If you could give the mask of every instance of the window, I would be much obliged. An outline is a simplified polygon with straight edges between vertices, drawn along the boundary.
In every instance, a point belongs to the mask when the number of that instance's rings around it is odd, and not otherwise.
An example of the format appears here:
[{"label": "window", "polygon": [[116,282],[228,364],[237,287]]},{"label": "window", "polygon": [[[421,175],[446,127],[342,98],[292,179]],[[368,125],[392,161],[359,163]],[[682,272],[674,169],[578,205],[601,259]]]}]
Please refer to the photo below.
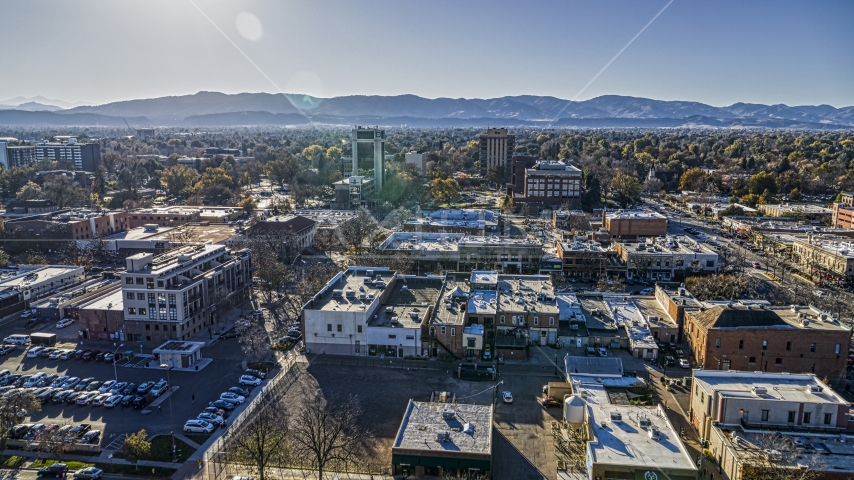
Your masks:
[{"label": "window", "polygon": [[534,325],[538,325],[539,324],[539,320],[537,316],[535,316],[533,320],[534,320]]},{"label": "window", "polygon": [[446,328],[445,326],[441,326],[440,329],[440,331],[442,335],[446,335]]},{"label": "window", "polygon": [[138,277],[137,279],[136,277],[136,284],[139,285],[143,285],[144,283],[144,279],[142,277]]},{"label": "window", "polygon": [[516,325],[516,316],[512,316],[511,319],[511,323],[514,325]]},{"label": "window", "polygon": [[824,416],[824,422],[822,422],[826,425],[831,425],[832,415],[831,413],[825,413]]},{"label": "window", "polygon": [[778,358],[780,357],[776,358],[775,359],[775,365],[777,366],[781,366],[782,364],[782,358]]},{"label": "window", "polygon": [[358,333],[362,333],[362,327],[363,329],[362,325],[358,325],[357,327],[357,331]]},{"label": "window", "polygon": [[505,316],[502,315],[500,318],[500,324],[505,324]]},{"label": "window", "polygon": [[169,319],[172,320],[177,320],[177,308],[173,307],[170,307],[169,310]]},{"label": "window", "polygon": [[714,264],[714,260],[707,260],[706,263],[706,267],[709,268],[714,268],[715,262]]},{"label": "window", "polygon": [[148,324],[145,325],[145,330],[148,330],[146,331],[150,330],[150,325]]},{"label": "window", "polygon": [[749,364],[755,364],[756,362],[756,357],[749,357]]},{"label": "window", "polygon": [[554,325],[554,317],[550,317],[549,320],[549,325],[552,326]]},{"label": "window", "polygon": [[154,283],[153,279],[149,278],[147,279],[146,280],[146,288],[149,289],[154,289]]},{"label": "window", "polygon": [[135,298],[135,294],[131,292],[128,292],[127,295],[127,299],[130,300],[134,300]]},{"label": "window", "polygon": [[332,324],[327,324],[327,331],[330,332],[332,331]]},{"label": "window", "polygon": [[700,402],[701,404],[704,403],[704,397],[705,397],[704,393],[701,393],[700,396]]},{"label": "window", "polygon": [[470,337],[468,338],[467,339],[467,348],[473,349],[476,345],[475,346],[476,341],[475,338],[471,337]]},{"label": "window", "polygon": [[787,341],[786,344],[786,351],[791,351],[791,341]]},{"label": "window", "polygon": [[816,348],[816,344],[815,343],[811,343],[810,350],[811,353],[814,353]]},{"label": "window", "polygon": [[146,308],[139,308],[138,311],[139,315],[143,315],[143,316],[147,314]]},{"label": "window", "polygon": [[451,330],[451,336],[453,337],[455,336],[455,332],[456,332],[455,328],[452,327]]},{"label": "window", "polygon": [[160,329],[159,330],[159,325],[155,325],[155,331],[159,331]]},{"label": "window", "polygon": [[134,308],[128,308],[128,314],[133,315],[137,314],[136,313],[136,309]]},{"label": "window", "polygon": [[836,344],[835,349],[835,354],[838,355],[840,354],[840,344]]},{"label": "window", "polygon": [[169,305],[171,306],[175,306],[176,304],[176,295],[174,294],[169,294],[168,297]]},{"label": "window", "polygon": [[788,417],[787,422],[790,423],[794,423],[796,418],[796,412],[794,411],[789,411],[788,413]]},{"label": "window", "polygon": [[149,318],[152,319],[157,319],[157,311],[156,307],[152,306],[149,306]]},{"label": "window", "polygon": [[716,348],[720,348],[721,344],[721,339],[719,338],[718,337],[715,341],[715,346]]},{"label": "window", "polygon": [[744,340],[742,339],[743,340],[739,340],[739,344],[738,348],[741,349],[743,349],[744,345]]},{"label": "window", "polygon": [[769,410],[762,410],[761,413],[761,421],[768,421],[769,419]]},{"label": "window", "polygon": [[341,324],[337,324],[337,332],[342,332],[342,326]]},{"label": "window", "polygon": [[811,412],[806,412],[804,413],[803,422],[805,424],[807,424],[811,422]]},{"label": "window", "polygon": [[145,300],[145,294],[143,293],[137,293],[137,300]]},{"label": "window", "polygon": [[767,340],[763,340],[762,345],[762,350],[767,350],[767,344],[768,344]]},{"label": "window", "polygon": [[167,318],[167,312],[166,307],[160,307],[159,310],[159,316],[160,320],[166,320]]},{"label": "window", "polygon": [[158,288],[163,288],[164,286],[164,281],[160,280],[158,280],[157,283]]},{"label": "window", "polygon": [[388,337],[390,339],[394,339],[396,338],[396,334],[389,334]]}]

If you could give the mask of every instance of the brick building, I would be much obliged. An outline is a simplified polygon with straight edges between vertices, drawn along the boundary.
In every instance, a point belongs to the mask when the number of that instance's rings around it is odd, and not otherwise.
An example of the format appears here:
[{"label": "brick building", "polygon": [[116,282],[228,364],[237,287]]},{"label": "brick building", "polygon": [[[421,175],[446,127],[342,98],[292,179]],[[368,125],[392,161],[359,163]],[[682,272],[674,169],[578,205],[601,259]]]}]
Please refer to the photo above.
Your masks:
[{"label": "brick building", "polygon": [[140,209],[130,212],[129,221],[129,228],[136,228],[151,224],[155,224],[163,227],[178,226],[193,222],[199,222],[201,210],[196,208],[176,207],[162,208]]},{"label": "brick building", "polygon": [[851,329],[827,314],[816,309],[803,307],[737,306],[719,305],[712,308],[685,314],[685,333],[688,345],[700,368],[710,370],[733,370],[802,373],[813,373],[821,377],[827,376],[831,381],[845,375],[847,364],[847,353],[852,334]]},{"label": "brick building", "polygon": [[86,210],[61,210],[42,215],[23,217],[6,221],[6,229],[8,237],[21,239],[87,240],[113,234],[117,232],[128,230],[128,221],[129,213],[117,211],[111,212],[104,211],[98,212]]},{"label": "brick building", "polygon": [[613,238],[631,239],[635,239],[639,237],[650,237],[663,236],[667,234],[667,218],[659,213],[637,210],[623,210],[609,211],[605,210],[602,215],[603,227],[610,233]]},{"label": "brick building", "polygon": [[561,260],[564,274],[569,277],[577,277],[595,279],[605,274],[608,266],[608,262],[609,252],[596,242],[577,242],[557,242],[556,247],[557,253]]}]

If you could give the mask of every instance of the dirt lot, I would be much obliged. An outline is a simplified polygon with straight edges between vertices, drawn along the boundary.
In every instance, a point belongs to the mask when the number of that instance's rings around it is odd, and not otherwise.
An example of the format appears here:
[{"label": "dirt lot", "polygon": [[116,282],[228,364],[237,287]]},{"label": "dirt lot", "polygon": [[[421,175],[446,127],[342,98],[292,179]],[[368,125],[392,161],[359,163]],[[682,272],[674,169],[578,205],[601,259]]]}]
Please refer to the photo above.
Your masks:
[{"label": "dirt lot", "polygon": [[[456,380],[443,370],[411,370],[356,366],[311,364],[308,370],[309,375],[302,379],[303,385],[311,389],[320,388],[326,398],[344,398],[350,395],[358,395],[364,409],[362,424],[374,432],[377,439],[377,461],[390,466],[392,444],[409,400],[429,401],[432,391],[450,391],[457,395],[461,402],[487,404],[494,400],[490,382],[473,382]],[[498,404],[495,414],[495,427],[493,435],[493,453],[495,478],[533,479],[553,479],[556,475],[556,464],[550,433],[550,422],[559,416],[560,409],[545,411],[537,402],[543,384],[554,378],[547,375],[535,374],[508,374],[501,377],[504,383],[498,387],[499,391],[510,390],[514,397],[514,404]],[[289,403],[298,401],[300,388],[292,388],[285,402]]]}]

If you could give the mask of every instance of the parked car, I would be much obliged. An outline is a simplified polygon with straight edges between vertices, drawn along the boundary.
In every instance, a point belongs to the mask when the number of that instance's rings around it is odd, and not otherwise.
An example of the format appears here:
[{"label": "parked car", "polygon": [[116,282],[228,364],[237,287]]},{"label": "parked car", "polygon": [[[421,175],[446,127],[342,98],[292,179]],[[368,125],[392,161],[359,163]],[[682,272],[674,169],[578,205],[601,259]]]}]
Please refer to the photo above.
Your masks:
[{"label": "parked car", "polygon": [[52,477],[59,478],[65,476],[68,470],[68,466],[63,463],[55,463],[48,466],[39,469],[37,473],[37,477]]},{"label": "parked car", "polygon": [[232,392],[223,392],[220,396],[220,400],[224,400],[231,403],[238,405],[245,403],[245,397],[239,395]]},{"label": "parked car", "polygon": [[115,407],[120,404],[121,400],[122,400],[123,396],[119,394],[116,394],[111,396],[103,403],[104,408],[105,407],[111,408]]},{"label": "parked car", "polygon": [[225,418],[227,414],[228,413],[223,410],[212,406],[208,406],[203,409],[204,414],[205,413],[209,413]]},{"label": "parked car", "polygon": [[57,387],[59,387],[66,383],[69,379],[69,376],[65,375],[64,376],[56,377],[51,381],[50,386]]},{"label": "parked car", "polygon": [[646,295],[651,295],[654,293],[654,289],[652,288],[646,288],[641,290],[640,289],[639,295],[648,296]]},{"label": "parked car", "polygon": [[98,390],[99,393],[106,393],[111,390],[116,383],[116,381],[114,380],[109,380],[105,382],[104,382]]},{"label": "parked car", "polygon": [[148,403],[147,397],[143,396],[136,396],[131,403],[132,407],[135,409],[141,409],[145,407]]},{"label": "parked car", "polygon": [[597,354],[596,349],[595,349],[592,347],[586,347],[586,355],[589,356],[596,356]]},{"label": "parked car", "polygon": [[104,471],[96,467],[90,467],[79,470],[72,475],[75,480],[98,480],[102,478]]},{"label": "parked car", "polygon": [[94,392],[87,392],[78,396],[76,401],[77,405],[88,405],[93,399],[99,395],[98,393]]},{"label": "parked car", "polygon": [[79,443],[86,444],[96,444],[100,438],[101,432],[100,430],[92,430],[82,436]]},{"label": "parked car", "polygon": [[72,391],[65,399],[65,403],[74,404],[77,400],[84,392],[76,391]]},{"label": "parked car", "polygon": [[88,377],[83,379],[78,383],[74,386],[74,390],[79,391],[81,391],[86,390],[90,383],[94,381],[94,377]]},{"label": "parked car", "polygon": [[137,393],[141,395],[143,395],[149,392],[154,385],[156,383],[152,381],[146,381],[148,382],[144,382],[137,387]]},{"label": "parked car", "polygon": [[197,417],[197,419],[206,421],[220,427],[224,421],[224,419],[222,416],[211,413],[206,412],[200,413]]},{"label": "parked car", "polygon": [[598,356],[603,357],[607,357],[608,355],[608,351],[604,348],[600,348],[597,348],[597,352]]},{"label": "parked car", "polygon": [[62,384],[61,388],[66,389],[71,389],[81,382],[81,380],[77,377],[70,377],[66,382]]},{"label": "parked car", "polygon": [[682,358],[686,357],[685,356],[685,354],[683,350],[681,349],[676,349],[675,352],[677,357]]},{"label": "parked car", "polygon": [[64,352],[61,350],[54,350],[48,357],[49,360],[58,360],[61,355]]},{"label": "parked car", "polygon": [[540,401],[541,405],[546,408],[558,408],[562,407],[562,402],[559,400],[552,397],[543,397]]},{"label": "parked car", "polygon": [[239,384],[242,386],[256,386],[261,384],[261,379],[254,376],[248,375],[244,375],[239,378]]},{"label": "parked car", "polygon": [[234,404],[224,400],[217,400],[215,401],[210,403],[209,405],[214,407],[228,411],[230,411],[234,410],[235,406]]},{"label": "parked car", "polygon": [[64,390],[55,394],[50,400],[54,403],[63,403],[69,395],[73,393],[73,391],[71,390]]},{"label": "parked car", "polygon": [[35,347],[31,347],[29,351],[27,353],[27,358],[37,358],[45,347],[35,346]]},{"label": "parked car", "polygon": [[676,361],[674,357],[670,356],[665,356],[665,362],[666,366],[674,366],[676,365]]},{"label": "parked car", "polygon": [[512,394],[510,391],[505,391],[501,393],[503,402],[507,404],[513,403],[513,399]]},{"label": "parked car", "polygon": [[59,360],[64,360],[62,361],[69,360],[72,356],[74,351],[70,350],[65,350],[59,355]]},{"label": "parked car", "polygon": [[90,403],[91,405],[96,407],[101,406],[114,394],[111,393],[104,393],[97,395]]},{"label": "parked car", "polygon": [[154,386],[151,390],[150,393],[152,397],[156,398],[160,396],[168,390],[168,384],[164,383],[159,383]]},{"label": "parked car", "polygon": [[260,379],[265,379],[266,377],[266,373],[258,370],[252,369],[247,369],[244,373],[244,375],[251,375],[256,377]]},{"label": "parked car", "polygon": [[94,356],[94,360],[97,361],[103,361],[105,356],[107,352],[99,352]]},{"label": "parked car", "polygon": [[60,329],[70,325],[74,323],[74,319],[67,318],[61,320],[57,322],[56,327],[56,328]]},{"label": "parked car", "polygon": [[751,264],[752,268],[759,269],[761,269],[762,268],[760,263],[756,262],[752,262]]},{"label": "parked car", "polygon": [[136,396],[137,395],[131,394],[130,395],[126,395],[122,397],[121,402],[121,406],[125,407],[131,405],[133,400]]},{"label": "parked car", "polygon": [[243,388],[239,387],[232,387],[228,389],[228,391],[240,395],[244,397],[248,397],[250,392],[247,390]]},{"label": "parked car", "polygon": [[69,432],[69,437],[74,438],[78,438],[88,432],[91,428],[91,424],[81,424],[73,427]]},{"label": "parked car", "polygon": [[682,359],[679,360],[680,366],[682,368],[686,369],[690,368],[690,364],[687,359],[682,358]]},{"label": "parked car", "polygon": [[91,382],[86,386],[86,391],[97,391],[102,386],[102,382],[96,380]]},{"label": "parked car", "polygon": [[183,429],[185,433],[211,433],[216,428],[213,424],[203,420],[196,419],[194,420],[188,420],[184,425]]},{"label": "parked car", "polygon": [[45,358],[49,358],[52,353],[57,349],[53,347],[46,347],[40,352],[39,357]]}]

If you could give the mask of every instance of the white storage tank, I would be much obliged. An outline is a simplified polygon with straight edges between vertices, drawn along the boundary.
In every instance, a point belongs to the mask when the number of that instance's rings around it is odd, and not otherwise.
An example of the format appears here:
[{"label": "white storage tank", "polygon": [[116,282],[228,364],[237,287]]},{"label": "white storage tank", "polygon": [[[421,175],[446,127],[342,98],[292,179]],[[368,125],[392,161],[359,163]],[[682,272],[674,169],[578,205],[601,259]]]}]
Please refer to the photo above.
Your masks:
[{"label": "white storage tank", "polygon": [[564,420],[571,424],[580,424],[585,421],[586,403],[579,395],[566,395],[564,398]]}]

